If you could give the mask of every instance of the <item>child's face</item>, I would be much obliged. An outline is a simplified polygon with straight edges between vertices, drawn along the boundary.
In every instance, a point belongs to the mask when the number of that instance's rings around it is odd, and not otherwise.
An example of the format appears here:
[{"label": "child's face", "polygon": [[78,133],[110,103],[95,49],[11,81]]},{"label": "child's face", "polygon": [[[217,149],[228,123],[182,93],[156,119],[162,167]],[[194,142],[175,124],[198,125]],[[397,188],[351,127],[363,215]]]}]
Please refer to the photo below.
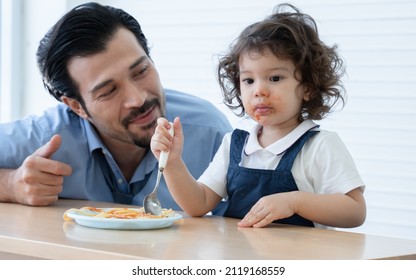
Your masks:
[{"label": "child's face", "polygon": [[308,96],[304,89],[295,77],[295,66],[291,60],[282,60],[278,58],[267,48],[263,53],[253,52],[248,52],[242,55],[240,59],[240,85],[242,102],[247,114],[252,118],[265,127],[283,128],[287,129],[296,127],[299,123],[298,118],[300,113],[303,100],[307,100]]}]

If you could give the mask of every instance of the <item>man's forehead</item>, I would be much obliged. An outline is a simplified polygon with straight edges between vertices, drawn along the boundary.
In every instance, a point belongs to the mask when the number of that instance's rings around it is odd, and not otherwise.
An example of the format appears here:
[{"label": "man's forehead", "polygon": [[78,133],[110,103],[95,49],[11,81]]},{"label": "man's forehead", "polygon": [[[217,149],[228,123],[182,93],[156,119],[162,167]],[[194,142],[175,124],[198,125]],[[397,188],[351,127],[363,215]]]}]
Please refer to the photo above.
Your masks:
[{"label": "man's forehead", "polygon": [[80,86],[87,86],[81,90],[83,91],[90,91],[98,85],[123,73],[126,73],[138,65],[150,59],[149,58],[137,40],[132,32],[124,28],[122,28],[115,33],[108,43],[106,49],[98,53],[83,57],[73,57],[68,63],[68,71],[73,80]]}]

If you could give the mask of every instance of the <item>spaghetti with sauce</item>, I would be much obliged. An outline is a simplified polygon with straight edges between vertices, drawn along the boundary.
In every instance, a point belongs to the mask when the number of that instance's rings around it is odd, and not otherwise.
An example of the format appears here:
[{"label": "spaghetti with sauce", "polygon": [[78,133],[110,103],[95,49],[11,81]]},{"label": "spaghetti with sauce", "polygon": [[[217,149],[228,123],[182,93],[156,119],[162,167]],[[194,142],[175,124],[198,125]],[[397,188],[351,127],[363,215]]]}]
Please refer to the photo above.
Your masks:
[{"label": "spaghetti with sauce", "polygon": [[79,209],[75,208],[68,209],[63,216],[63,220],[68,221],[73,220],[68,215],[69,212],[75,212],[78,214],[91,217],[98,218],[121,219],[161,219],[171,217],[175,215],[175,212],[171,209],[162,209],[162,215],[156,215],[150,214],[145,212],[143,207],[139,208],[99,208],[86,206]]}]

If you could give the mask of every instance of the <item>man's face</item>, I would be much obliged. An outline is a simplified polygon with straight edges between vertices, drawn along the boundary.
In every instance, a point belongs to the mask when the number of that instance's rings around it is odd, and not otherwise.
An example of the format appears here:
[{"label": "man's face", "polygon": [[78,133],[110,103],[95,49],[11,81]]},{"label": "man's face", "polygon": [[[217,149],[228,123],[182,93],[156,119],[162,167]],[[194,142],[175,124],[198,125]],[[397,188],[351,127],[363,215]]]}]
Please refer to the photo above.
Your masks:
[{"label": "man's face", "polygon": [[76,57],[71,59],[68,64],[68,72],[77,85],[84,103],[84,107],[74,100],[64,100],[77,114],[91,122],[95,127],[103,141],[108,145],[116,145],[120,142],[129,143],[144,147],[148,147],[155,128],[157,118],[165,115],[165,99],[162,86],[157,72],[153,63],[142,48],[133,34],[126,29],[120,28],[108,43],[105,51],[86,57]]}]

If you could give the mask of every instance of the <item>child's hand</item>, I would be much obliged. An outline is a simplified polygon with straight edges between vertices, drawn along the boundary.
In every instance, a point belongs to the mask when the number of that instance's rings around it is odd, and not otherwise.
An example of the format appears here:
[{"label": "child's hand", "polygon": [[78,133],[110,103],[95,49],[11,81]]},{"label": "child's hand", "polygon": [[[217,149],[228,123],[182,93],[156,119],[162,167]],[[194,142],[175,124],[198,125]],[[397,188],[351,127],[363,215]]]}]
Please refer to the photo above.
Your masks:
[{"label": "child's hand", "polygon": [[152,137],[150,147],[152,152],[157,159],[159,159],[161,151],[170,152],[168,162],[176,160],[181,157],[182,149],[183,136],[182,129],[179,118],[175,119],[173,124],[174,128],[174,136],[172,137],[169,132],[169,130],[172,124],[165,118],[159,118],[157,121],[157,126],[154,134]]},{"label": "child's hand", "polygon": [[263,197],[258,201],[238,224],[238,226],[245,227],[264,227],[271,223],[275,220],[286,218],[291,216],[295,213],[292,201],[294,196],[295,192],[287,192],[285,193],[281,193],[270,195]]}]

